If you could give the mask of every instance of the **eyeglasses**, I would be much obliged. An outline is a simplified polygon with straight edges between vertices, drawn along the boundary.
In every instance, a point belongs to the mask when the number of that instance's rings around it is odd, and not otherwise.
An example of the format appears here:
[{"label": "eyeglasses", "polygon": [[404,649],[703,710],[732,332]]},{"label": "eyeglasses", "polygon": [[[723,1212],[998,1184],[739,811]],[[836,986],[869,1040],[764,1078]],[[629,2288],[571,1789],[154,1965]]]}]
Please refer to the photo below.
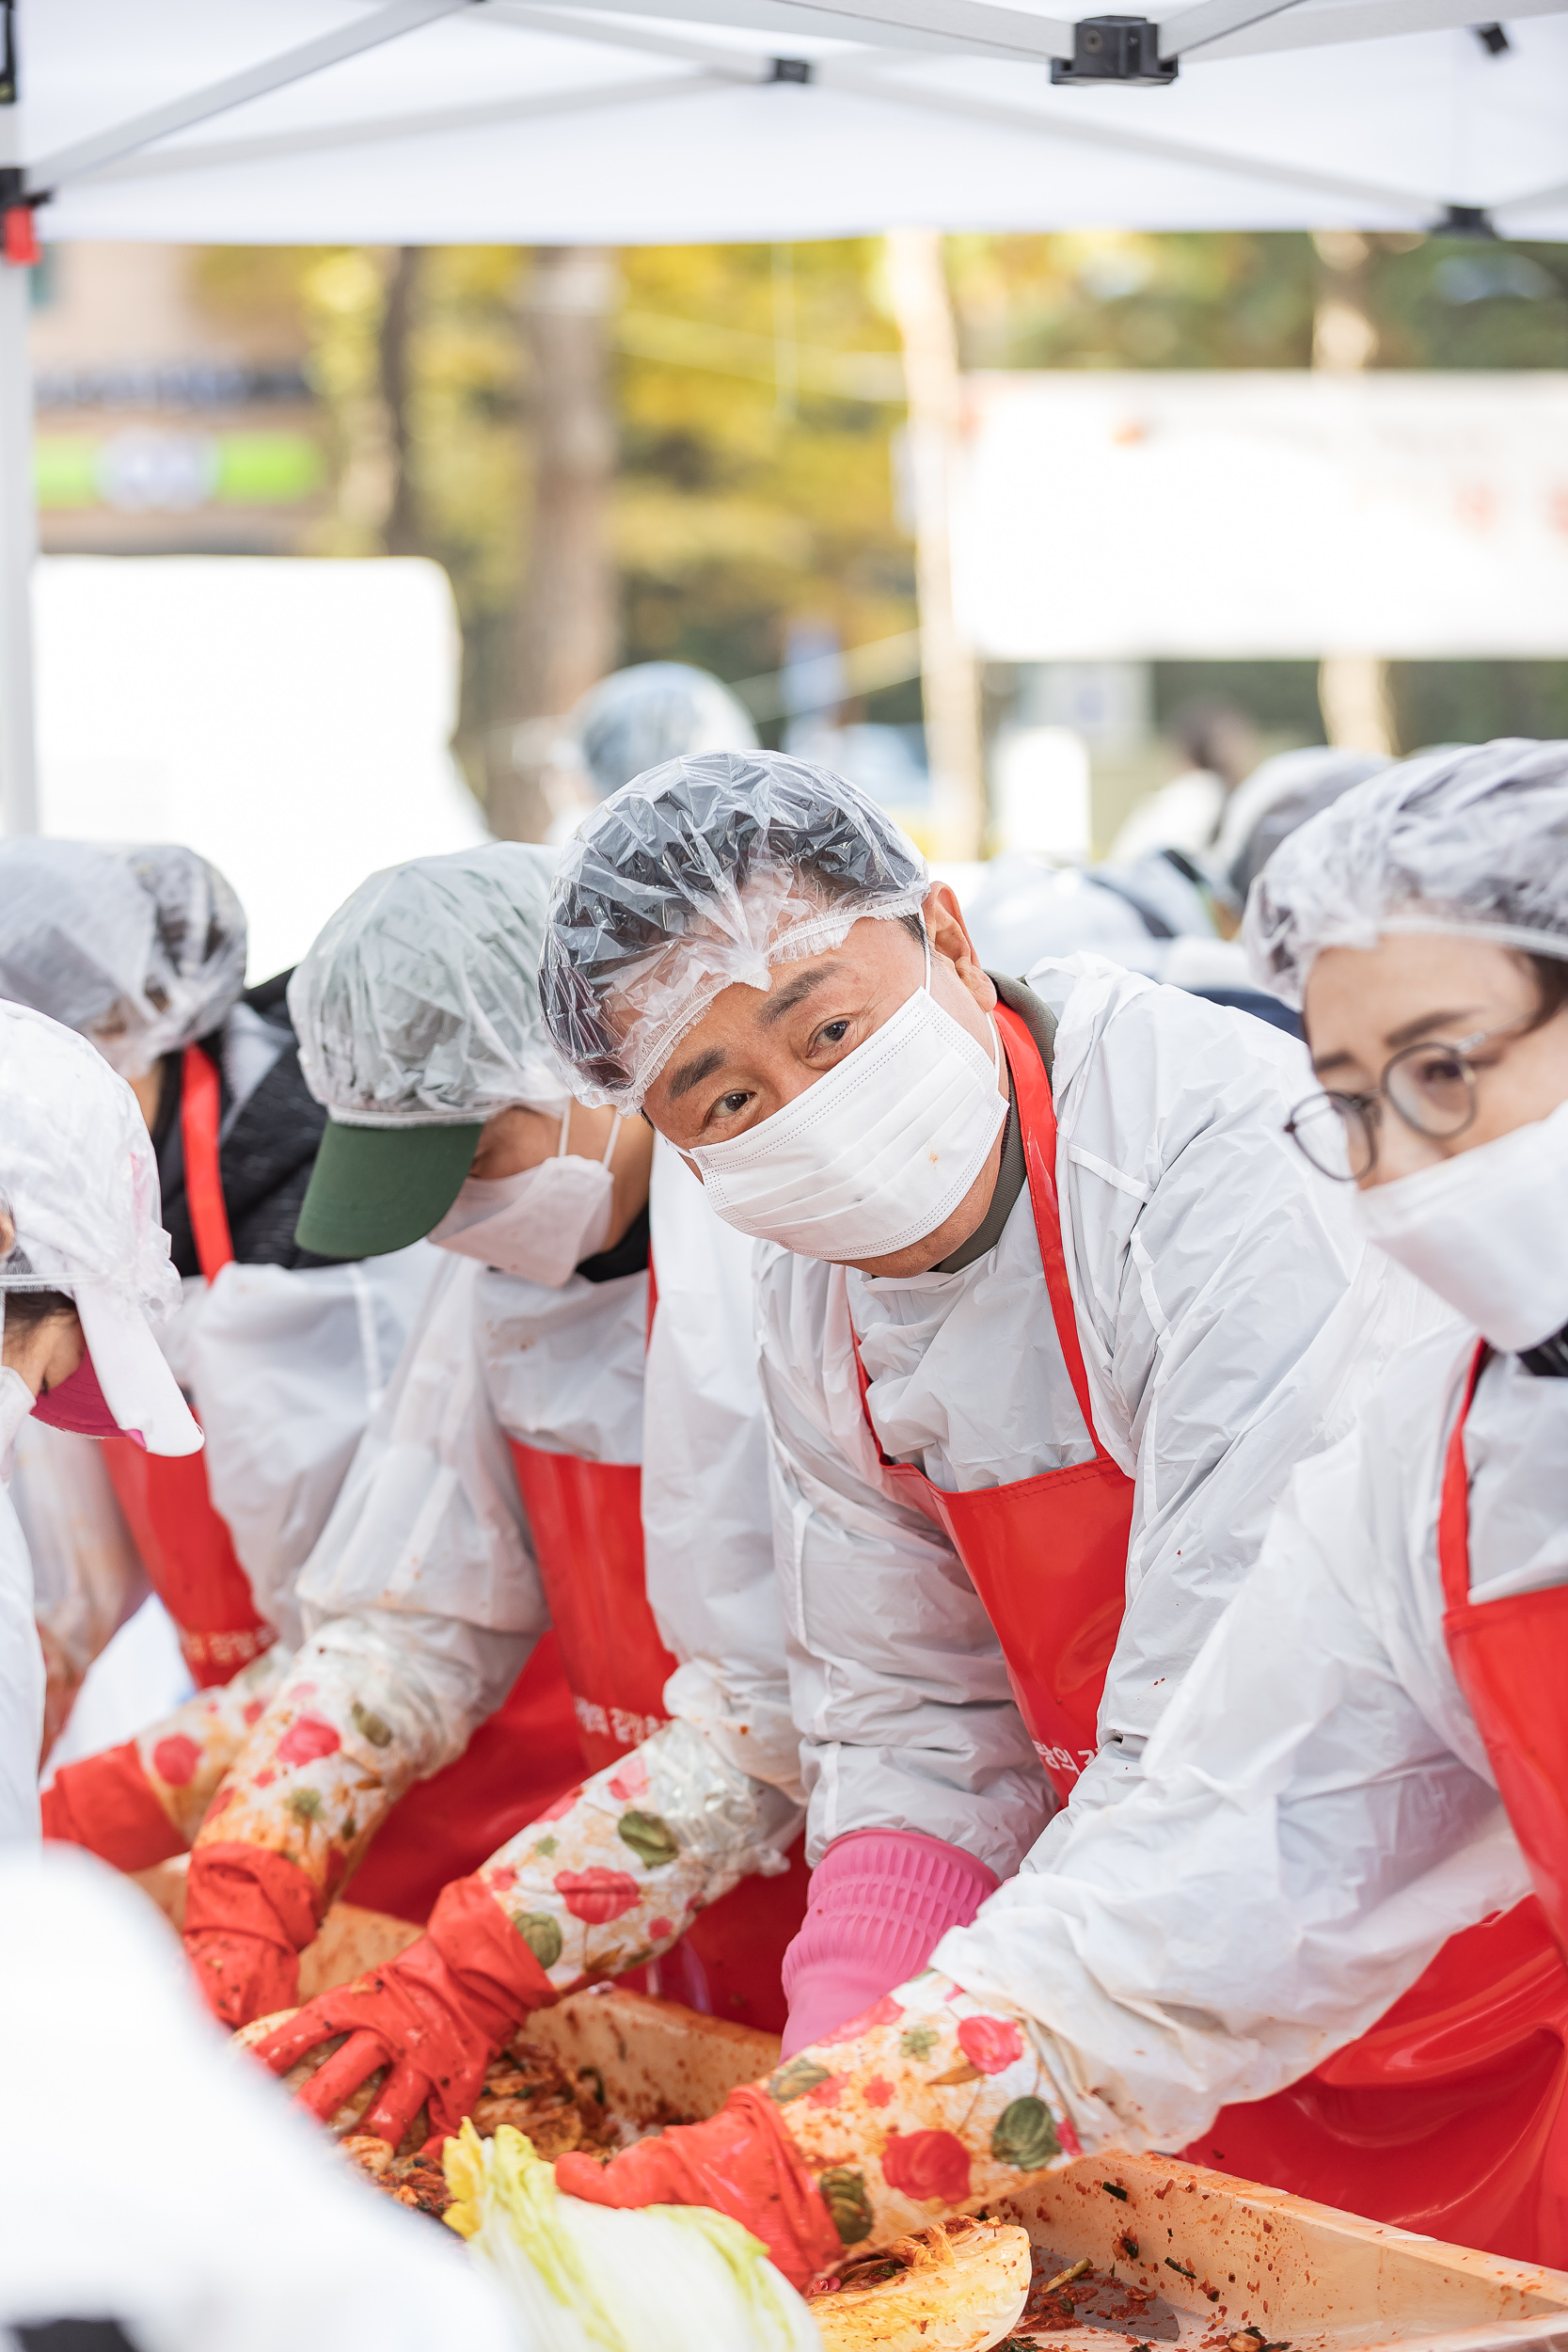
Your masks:
[{"label": "eyeglasses", "polygon": [[1307,1098],[1293,1108],[1285,1129],[1315,1169],[1337,1181],[1360,1181],[1375,1166],[1382,1103],[1386,1102],[1411,1130],[1431,1139],[1450,1140],[1466,1132],[1477,1117],[1478,1073],[1469,1057],[1481,1046],[1518,1032],[1521,1023],[1496,1031],[1476,1033],[1452,1043],[1427,1041],[1404,1048],[1388,1061],[1375,1089],[1359,1094],[1323,1090]]}]

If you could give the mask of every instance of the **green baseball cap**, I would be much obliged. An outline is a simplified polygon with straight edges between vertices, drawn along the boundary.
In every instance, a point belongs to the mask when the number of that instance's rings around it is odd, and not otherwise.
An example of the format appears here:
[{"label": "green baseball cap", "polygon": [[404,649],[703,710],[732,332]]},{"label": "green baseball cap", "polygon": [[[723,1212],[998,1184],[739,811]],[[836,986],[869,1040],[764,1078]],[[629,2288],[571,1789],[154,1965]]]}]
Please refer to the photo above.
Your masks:
[{"label": "green baseball cap", "polygon": [[428,1233],[451,1206],[468,1172],[483,1128],[483,1121],[370,1127],[327,1120],[294,1231],[299,1247],[322,1257],[353,1260],[399,1250]]}]

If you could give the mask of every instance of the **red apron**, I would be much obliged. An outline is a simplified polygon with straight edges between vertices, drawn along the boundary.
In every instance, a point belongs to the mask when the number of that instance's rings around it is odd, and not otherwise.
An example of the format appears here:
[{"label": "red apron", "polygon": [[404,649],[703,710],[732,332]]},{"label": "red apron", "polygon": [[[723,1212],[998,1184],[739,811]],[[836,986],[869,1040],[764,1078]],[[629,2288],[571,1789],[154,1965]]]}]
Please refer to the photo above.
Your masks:
[{"label": "red apron", "polygon": [[[461,1758],[407,1792],[378,1834],[354,1882],[354,1900],[421,1923],[447,1880],[471,1870],[573,1784],[581,1771],[570,1700],[555,1642],[546,1636],[503,1706],[476,1734]],[[212,1502],[202,1454],[170,1458],[150,1454],[127,1438],[105,1441],[105,1464],[154,1589],[178,1627],[182,1652],[198,1685],[223,1683],[276,1639],[258,1613],[227,1526]],[[187,1196],[198,1263],[209,1282],[234,1259],[219,1168],[220,1091],[217,1072],[206,1054],[193,1044],[183,1055],[182,1124]]]},{"label": "red apron", "polygon": [[1190,2155],[1319,2200],[1515,2259],[1559,2266],[1568,2262],[1568,1977],[1558,1946],[1568,1938],[1568,1594],[1561,1586],[1475,1605],[1469,1600],[1468,1479],[1462,1436],[1486,1350],[1478,1350],[1447,1454],[1438,1534],[1449,1656],[1490,1756],[1509,1818],[1529,1864],[1538,1895],[1450,1938],[1424,1974],[1370,2033],[1275,2098],[1225,2110]]},{"label": "red apron", "polygon": [[[639,1466],[604,1464],[510,1441],[510,1447],[577,1715],[583,1757],[592,1772],[614,1762],[666,1722],[662,1688],[679,1663],[663,1645],[646,1593]],[[748,1877],[697,1918],[677,1944],[644,1970],[624,1979],[699,2010],[781,2032],[787,2013],[780,1981],[784,1953],[804,1917],[809,1874],[798,1841],[786,1874],[777,1878]],[[657,1295],[650,1265],[650,1332]]]},{"label": "red apron", "polygon": [[[175,1457],[151,1454],[123,1436],[103,1441],[103,1462],[151,1584],[176,1626],[186,1664],[198,1687],[224,1683],[271,1645],[276,1636],[254,1608],[248,1579],[234,1551],[229,1529],[212,1503],[202,1454]],[[218,1165],[220,1094],[217,1072],[206,1054],[193,1043],[183,1051],[181,1115],[187,1199],[198,1262],[209,1281],[234,1258]]]},{"label": "red apron", "polygon": [[[1134,1484],[1105,1451],[1096,1431],[1062,1246],[1055,1180],[1056,1127],[1049,1080],[1039,1051],[1022,1018],[1000,1003],[994,1011],[1012,1077],[1030,1194],[1053,1318],[1079,1408],[1096,1448],[1094,1460],[992,1488],[953,1494],[938,1487],[914,1466],[895,1463],[877,1445],[883,1470],[905,1499],[944,1530],[958,1554],[1001,1641],[1017,1703],[1043,1765],[1063,1803],[1096,1749],[1098,1709],[1125,1605],[1127,1554]],[[868,1426],[867,1383],[856,1341],[857,1372]]]}]

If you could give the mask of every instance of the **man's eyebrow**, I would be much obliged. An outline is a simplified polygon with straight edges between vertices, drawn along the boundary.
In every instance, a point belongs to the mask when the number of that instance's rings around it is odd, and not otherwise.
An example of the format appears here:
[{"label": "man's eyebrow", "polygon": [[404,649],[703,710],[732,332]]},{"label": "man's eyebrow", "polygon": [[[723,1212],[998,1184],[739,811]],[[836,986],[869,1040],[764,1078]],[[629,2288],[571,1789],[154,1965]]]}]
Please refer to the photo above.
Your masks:
[{"label": "man's eyebrow", "polygon": [[776,993],[770,993],[768,1000],[758,1016],[759,1025],[772,1026],[826,981],[838,974],[842,967],[837,961],[827,961],[801,974]]},{"label": "man's eyebrow", "polygon": [[671,1101],[677,1100],[722,1067],[725,1057],[722,1049],[713,1047],[678,1067],[672,1076],[669,1090]]}]

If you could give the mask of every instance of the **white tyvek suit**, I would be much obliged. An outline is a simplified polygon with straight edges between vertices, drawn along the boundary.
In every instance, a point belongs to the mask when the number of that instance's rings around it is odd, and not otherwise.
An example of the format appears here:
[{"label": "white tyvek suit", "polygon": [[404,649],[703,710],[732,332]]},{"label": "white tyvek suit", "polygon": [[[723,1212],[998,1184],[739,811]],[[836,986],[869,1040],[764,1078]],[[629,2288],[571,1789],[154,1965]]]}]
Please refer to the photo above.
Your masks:
[{"label": "white tyvek suit", "polygon": [[[294,1583],[327,1519],[350,1462],[418,1315],[438,1262],[426,1243],[386,1257],[340,1266],[297,1269],[230,1263],[213,1283],[187,1278],[181,1312],[158,1337],[204,1428],[206,1479],[214,1506],[227,1523],[260,1612],[289,1648],[302,1636]],[[38,1424],[20,1434],[13,1497],[34,1559],[39,1617],[78,1679],[146,1593],[146,1574],[93,1440]]]},{"label": "white tyvek suit", "polygon": [[212,1283],[187,1280],[185,1308],[168,1335],[167,1353],[206,1430],[206,1468],[213,1502],[229,1526],[260,1612],[291,1647],[301,1638],[294,1584],[329,1516],[351,1460],[420,1314],[439,1262],[426,1243],[401,1251],[342,1265],[301,1268],[230,1263]]},{"label": "white tyvek suit", "polygon": [[[1029,982],[1057,1015],[1053,1079],[1063,1243],[1096,1422],[1105,1447],[1136,1484],[1127,1569],[1127,1610],[1100,1711],[1100,1749],[1076,1787],[1074,1819],[1135,1784],[1143,1748],[1220,1613],[1254,1565],[1270,1513],[1293,1463],[1330,1441],[1386,1354],[1433,1319],[1430,1298],[1377,1251],[1364,1252],[1344,1203],[1313,1176],[1281,1131],[1290,1107],[1312,1084],[1303,1048],[1265,1025],[1083,956],[1037,967]],[[873,1280],[847,1269],[759,1249],[762,1377],[775,1441],[776,1541],[810,1813],[809,1856],[857,1828],[916,1830],[958,1845],[1006,1878],[1038,1838],[1053,1804],[1017,1711],[990,1620],[944,1534],[894,1497],[861,1412],[848,1325],[859,1332],[881,1446],[951,1491],[977,1490],[1090,1458],[1091,1452],[1056,1338],[1026,1188],[992,1250],[961,1272]],[[1055,1850],[1066,1822],[1047,1832],[1039,1861]]]},{"label": "white tyvek suit", "polygon": [[[1406,1351],[1339,1444],[1296,1469],[1256,1567],[1215,1629],[1149,1742],[1139,1785],[1113,1810],[1069,1821],[1045,1869],[1029,1866],[937,1948],[936,1962],[978,1995],[1014,2002],[1028,2013],[1085,2145],[1181,2146],[1204,2130],[1223,2105],[1269,2095],[1376,2023],[1452,1932],[1525,1897],[1531,1882],[1445,1645],[1435,1530],[1443,1455],[1475,1340],[1449,1327]],[[1492,1599],[1568,1581],[1568,1382],[1534,1378],[1506,1358],[1488,1364],[1466,1425],[1473,1597]]]},{"label": "white tyvek suit", "polygon": [[500,1705],[549,1619],[506,1438],[609,1463],[641,1463],[648,1589],[662,1639],[682,1662],[665,1701],[750,1774],[793,1790],[799,1775],[773,1577],[766,1459],[750,1307],[750,1242],[718,1224],[676,1155],[657,1146],[649,1208],[659,1305],[646,1359],[647,1275],[594,1283],[576,1274],[556,1290],[446,1253],[422,1319],[373,1420],[299,1587],[308,1631],[372,1649],[416,1685],[440,1721],[440,1745],[424,1772],[460,1754],[479,1724]]},{"label": "white tyvek suit", "polygon": [[16,1370],[0,1367],[0,1846],[18,1840],[36,1842],[40,1835],[37,1768],[44,1708],[44,1661],[33,1618],[33,1572],[25,1536],[8,1492],[15,1438],[32,1411],[33,1395]]}]

